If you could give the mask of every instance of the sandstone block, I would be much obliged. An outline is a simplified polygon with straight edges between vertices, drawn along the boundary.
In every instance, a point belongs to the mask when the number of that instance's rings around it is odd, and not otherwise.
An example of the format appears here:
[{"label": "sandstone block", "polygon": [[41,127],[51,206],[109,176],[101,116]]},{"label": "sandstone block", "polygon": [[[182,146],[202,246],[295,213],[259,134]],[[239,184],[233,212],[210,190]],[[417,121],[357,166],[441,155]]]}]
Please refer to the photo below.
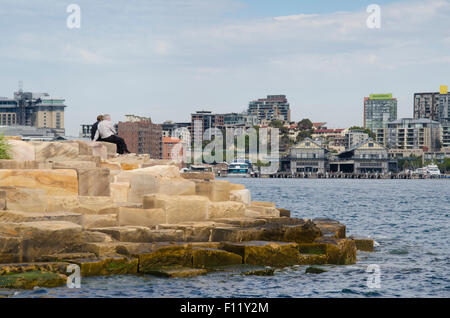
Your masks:
[{"label": "sandstone block", "polygon": [[110,173],[109,169],[105,168],[98,168],[86,169],[77,169],[78,173],[78,192],[80,196],[110,196]]},{"label": "sandstone block", "polygon": [[12,160],[10,160],[2,159],[1,161],[0,159],[0,169],[38,169],[38,163],[35,161]]},{"label": "sandstone block", "polygon": [[151,253],[139,255],[139,273],[148,273],[156,269],[159,269],[170,266],[185,267],[192,267],[192,247],[184,245],[176,245],[172,246],[168,246],[162,247]]},{"label": "sandstone block", "polygon": [[217,180],[215,180],[215,184],[213,196],[212,201],[218,202],[219,201],[229,201],[230,199],[230,194],[231,186],[229,181]]},{"label": "sandstone block", "polygon": [[63,169],[59,170],[36,170],[32,169],[26,170],[0,170],[0,186],[15,186],[36,189],[44,189],[48,195],[78,195],[78,181],[76,171]]},{"label": "sandstone block", "polygon": [[84,228],[88,229],[92,228],[107,227],[114,227],[118,225],[117,215],[115,214],[102,214],[98,215],[94,214],[84,214],[83,216],[82,214],[83,224]]},{"label": "sandstone block", "polygon": [[186,173],[182,173],[181,176],[182,178],[192,180],[190,179],[203,180],[207,180],[207,181],[216,179],[215,178],[215,176],[213,172],[184,172]]},{"label": "sandstone block", "polygon": [[95,169],[97,165],[95,164],[97,163],[90,161],[72,160],[69,160],[65,161],[57,161],[52,163],[53,170],[54,169],[76,169],[74,170],[83,169]]},{"label": "sandstone block", "polygon": [[128,202],[128,196],[130,188],[130,184],[127,182],[118,182],[114,183],[110,183],[110,187],[111,195],[113,202],[117,203],[118,202]]},{"label": "sandstone block", "polygon": [[320,237],[314,242],[319,243],[326,243],[327,264],[345,265],[354,264],[356,261],[356,250],[357,252],[355,241],[348,239],[341,239],[329,237]]},{"label": "sandstone block", "polygon": [[115,155],[117,153],[117,149],[116,144],[107,142],[100,142],[106,149],[108,155]]},{"label": "sandstone block", "polygon": [[251,203],[251,195],[250,190],[246,189],[241,189],[243,190],[231,190],[230,193],[230,200],[233,201],[241,202],[247,205],[250,205]]},{"label": "sandstone block", "polygon": [[314,219],[313,221],[315,225],[319,228],[324,236],[329,236],[337,238],[345,238],[346,236],[346,226],[337,221],[331,219],[327,219],[323,218],[324,219]]},{"label": "sandstone block", "polygon": [[240,242],[235,243],[227,242],[223,243],[223,249],[230,252],[240,255],[243,259],[244,264],[280,267],[295,265],[299,263],[299,256],[298,247],[296,243],[274,242],[251,241],[249,242]]},{"label": "sandstone block", "polygon": [[82,226],[70,222],[60,221],[37,221],[35,222],[11,223],[0,223],[0,233],[5,233],[13,234],[21,239],[22,252],[24,261],[30,262],[34,261],[43,255],[59,253],[64,251],[69,250],[82,243]]},{"label": "sandstone block", "polygon": [[11,146],[11,153],[12,159],[20,161],[34,161],[36,160],[35,149],[34,145],[30,144],[30,143],[19,140],[8,140],[8,142]]},{"label": "sandstone block", "polygon": [[141,226],[116,226],[118,227],[98,228],[92,228],[89,230],[94,231],[101,232],[105,233],[109,235],[114,239],[123,242],[152,242],[154,237],[150,228]]},{"label": "sandstone block", "polygon": [[357,250],[359,250],[369,252],[373,252],[374,250],[374,240],[369,238],[357,237],[351,236],[350,239],[352,239],[355,243]]},{"label": "sandstone block", "polygon": [[221,266],[225,266],[236,265],[242,264],[242,258],[240,255],[222,250],[218,249],[210,248],[199,248],[197,247],[192,249],[192,257],[193,267],[198,268],[213,268]]},{"label": "sandstone block", "polygon": [[210,219],[225,218],[244,217],[246,208],[244,204],[239,202],[224,201],[222,202],[210,202],[208,209],[208,218]]},{"label": "sandstone block", "polygon": [[80,266],[81,276],[83,277],[102,276],[113,275],[136,274],[138,269],[138,258],[129,258],[121,256],[117,256],[115,257],[104,257],[100,259],[95,260],[89,259],[71,260],[70,262],[76,264]]},{"label": "sandstone block", "polygon": [[17,223],[26,222],[49,221],[62,221],[71,222],[80,225],[83,223],[82,215],[80,214],[68,212],[29,212],[13,211],[7,210],[9,211],[0,211],[0,222],[8,222]]},{"label": "sandstone block", "polygon": [[119,226],[132,225],[139,225],[147,227],[153,227],[156,225],[166,223],[166,212],[162,209],[144,209],[134,208],[120,207],[118,216]]},{"label": "sandstone block", "polygon": [[280,214],[279,210],[273,207],[262,206],[260,205],[251,205],[247,207],[248,210],[259,213],[259,216],[265,217],[264,216],[278,217],[281,215]]},{"label": "sandstone block", "polygon": [[231,183],[230,186],[230,191],[239,190],[244,190],[245,188],[245,186],[241,184],[235,184]]},{"label": "sandstone block", "polygon": [[107,147],[100,142],[88,141],[86,143],[91,150],[89,151],[92,151],[92,155],[100,157],[102,159],[106,160],[108,156],[108,151]]},{"label": "sandstone block", "polygon": [[148,195],[144,196],[143,205],[144,209],[161,208],[166,212],[166,223],[171,224],[187,222],[204,221],[208,219],[208,205],[209,201],[207,198],[200,196],[171,196],[158,194],[156,195]]},{"label": "sandstone block", "polygon": [[9,186],[0,187],[0,193],[2,193],[3,198],[5,206],[4,208],[11,210],[30,212],[39,212],[46,211],[47,206],[46,193],[44,190],[38,189],[29,189]]},{"label": "sandstone block", "polygon": [[251,201],[251,205],[253,206],[264,207],[275,208],[275,203],[271,202],[257,201]]},{"label": "sandstone block", "polygon": [[36,158],[37,161],[43,162],[53,158],[66,159],[76,158],[79,154],[79,147],[78,143],[72,142],[33,142],[35,146]]}]

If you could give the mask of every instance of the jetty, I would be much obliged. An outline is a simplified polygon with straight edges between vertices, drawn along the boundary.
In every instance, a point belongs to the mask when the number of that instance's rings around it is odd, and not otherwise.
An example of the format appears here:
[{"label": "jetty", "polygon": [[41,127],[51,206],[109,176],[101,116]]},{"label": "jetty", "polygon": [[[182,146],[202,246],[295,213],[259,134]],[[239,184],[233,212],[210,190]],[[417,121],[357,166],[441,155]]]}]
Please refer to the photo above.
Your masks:
[{"label": "jetty", "polygon": [[79,266],[81,277],[122,274],[139,275],[156,275],[166,277],[183,277],[206,274],[230,266],[255,266],[248,275],[269,275],[274,273],[265,266],[273,268],[297,265],[352,264],[356,262],[357,250],[373,251],[373,240],[347,237],[345,225],[337,221],[323,218],[312,219],[292,218],[289,211],[277,206],[272,202],[258,202],[252,200],[250,191],[242,185],[216,179],[212,172],[181,172],[173,161],[152,159],[147,155],[116,155],[115,144],[79,140],[47,142],[23,141],[19,137],[8,139],[13,160],[0,160],[0,288],[24,288],[65,286],[73,264]]}]

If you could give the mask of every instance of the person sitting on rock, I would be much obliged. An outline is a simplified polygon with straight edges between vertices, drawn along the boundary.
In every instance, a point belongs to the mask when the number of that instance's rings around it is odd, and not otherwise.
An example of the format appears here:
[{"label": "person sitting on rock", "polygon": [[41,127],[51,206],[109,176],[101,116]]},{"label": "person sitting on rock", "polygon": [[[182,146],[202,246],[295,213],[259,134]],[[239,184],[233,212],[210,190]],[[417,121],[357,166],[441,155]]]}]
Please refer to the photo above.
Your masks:
[{"label": "person sitting on rock", "polygon": [[103,120],[98,124],[98,128],[94,137],[94,141],[98,141],[100,137],[102,142],[108,142],[116,144],[117,148],[117,153],[122,154],[126,154],[130,153],[127,148],[127,146],[123,138],[119,137],[116,132],[113,123],[111,122],[111,118],[109,114],[105,114]]},{"label": "person sitting on rock", "polygon": [[[98,124],[103,120],[103,115],[98,115],[97,118],[97,122],[92,125],[91,132],[91,140],[94,140],[95,136],[96,133],[98,128]],[[96,141],[100,141],[102,140],[98,140]],[[101,139],[100,137],[99,139]]]}]

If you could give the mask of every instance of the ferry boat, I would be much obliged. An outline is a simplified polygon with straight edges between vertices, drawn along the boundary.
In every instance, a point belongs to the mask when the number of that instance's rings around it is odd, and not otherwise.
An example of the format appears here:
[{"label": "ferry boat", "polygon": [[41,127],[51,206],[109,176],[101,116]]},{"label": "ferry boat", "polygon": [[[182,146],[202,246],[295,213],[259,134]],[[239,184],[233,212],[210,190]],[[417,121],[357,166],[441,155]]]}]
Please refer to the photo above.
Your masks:
[{"label": "ferry boat", "polygon": [[230,177],[251,177],[253,174],[251,162],[247,160],[243,161],[235,160],[233,162],[229,164],[227,172],[227,176]]}]

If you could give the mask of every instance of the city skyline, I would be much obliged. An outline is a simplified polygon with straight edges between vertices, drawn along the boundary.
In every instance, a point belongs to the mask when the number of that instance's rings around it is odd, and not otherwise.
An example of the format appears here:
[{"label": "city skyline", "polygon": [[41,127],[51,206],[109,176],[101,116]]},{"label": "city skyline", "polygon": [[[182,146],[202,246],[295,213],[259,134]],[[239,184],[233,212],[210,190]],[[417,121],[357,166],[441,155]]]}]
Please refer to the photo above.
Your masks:
[{"label": "city skyline", "polygon": [[449,27],[450,2],[441,0],[405,1],[376,1],[381,7],[382,24],[380,29],[369,29],[366,25],[368,1],[356,4],[346,1],[338,5],[330,1],[313,4],[302,1],[290,1],[275,5],[267,0],[258,5],[253,1],[184,1],[122,4],[100,1],[93,3],[77,1],[81,8],[81,29],[67,29],[66,24],[68,2],[52,1],[39,5],[22,1],[20,9],[16,2],[9,10],[7,3],[0,15],[6,27],[0,31],[4,40],[0,54],[4,73],[0,78],[0,96],[12,97],[19,80],[24,80],[24,91],[45,92],[66,98],[67,135],[78,135],[80,124],[91,124],[99,113],[110,113],[117,123],[129,112],[152,118],[153,122],[161,123],[166,120],[187,121],[190,113],[204,108],[216,112],[243,112],[250,101],[268,95],[286,94],[291,106],[293,122],[307,117],[315,121],[327,121],[329,127],[348,127],[364,123],[361,108],[363,97],[372,94],[391,92],[398,100],[398,118],[413,118],[413,93],[435,91],[441,84],[448,83],[450,38],[446,31]]}]

